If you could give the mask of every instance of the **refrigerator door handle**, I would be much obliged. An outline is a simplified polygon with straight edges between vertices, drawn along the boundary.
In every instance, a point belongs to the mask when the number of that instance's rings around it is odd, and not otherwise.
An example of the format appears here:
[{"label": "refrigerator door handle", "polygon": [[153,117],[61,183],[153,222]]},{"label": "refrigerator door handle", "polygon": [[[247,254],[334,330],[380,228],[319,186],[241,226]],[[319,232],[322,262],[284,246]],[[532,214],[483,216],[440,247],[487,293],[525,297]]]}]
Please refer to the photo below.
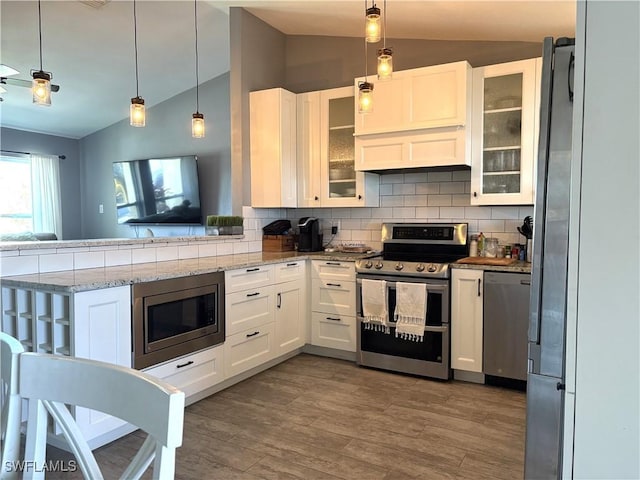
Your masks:
[{"label": "refrigerator door handle", "polygon": [[569,69],[569,73],[567,77],[567,83],[569,98],[570,102],[573,102],[574,94],[573,82],[574,76],[573,72],[575,64],[575,57],[574,52],[571,52],[570,56]]},{"label": "refrigerator door handle", "polygon": [[540,120],[537,179],[536,198],[534,217],[534,233],[532,262],[539,267],[532,269],[530,304],[530,317],[528,338],[530,343],[539,344],[540,340],[540,325],[542,286],[542,262],[545,233],[546,202],[547,190],[547,163],[549,152],[549,147],[551,116],[551,93],[553,85],[553,67],[552,62],[554,46],[552,38],[546,37],[543,44],[543,56],[541,78],[540,107]]}]

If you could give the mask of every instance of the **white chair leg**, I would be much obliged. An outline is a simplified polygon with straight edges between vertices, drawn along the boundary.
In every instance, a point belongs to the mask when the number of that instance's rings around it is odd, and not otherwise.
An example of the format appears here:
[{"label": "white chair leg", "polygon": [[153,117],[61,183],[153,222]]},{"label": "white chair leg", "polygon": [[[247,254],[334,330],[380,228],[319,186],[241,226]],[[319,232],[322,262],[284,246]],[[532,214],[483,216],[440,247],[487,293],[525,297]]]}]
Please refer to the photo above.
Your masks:
[{"label": "white chair leg", "polygon": [[25,470],[23,476],[23,480],[44,480],[44,465],[46,456],[47,424],[48,416],[44,405],[42,401],[32,398],[29,402],[29,408],[27,434],[25,450]]},{"label": "white chair leg", "polygon": [[171,448],[162,446],[157,446],[153,471],[153,480],[173,480],[175,473],[175,448]]},{"label": "white chair leg", "polygon": [[147,436],[143,444],[136,455],[121,476],[121,480],[139,480],[154,459],[155,456],[156,442],[151,436]]},{"label": "white chair leg", "polygon": [[3,432],[4,436],[1,459],[2,463],[0,470],[0,480],[13,480],[19,478],[19,473],[16,467],[17,461],[20,460],[20,438],[21,410],[20,406],[21,398],[17,395],[9,395],[5,398],[6,406],[3,412],[3,416],[2,425],[6,425],[6,430]]}]

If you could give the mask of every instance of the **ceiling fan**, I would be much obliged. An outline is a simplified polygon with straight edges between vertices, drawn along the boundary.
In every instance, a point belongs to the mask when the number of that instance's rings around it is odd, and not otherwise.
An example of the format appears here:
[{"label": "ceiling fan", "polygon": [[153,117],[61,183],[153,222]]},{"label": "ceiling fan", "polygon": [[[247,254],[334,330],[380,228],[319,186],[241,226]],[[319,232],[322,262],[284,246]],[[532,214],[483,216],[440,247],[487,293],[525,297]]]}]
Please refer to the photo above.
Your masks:
[{"label": "ceiling fan", "polygon": [[[1,86],[2,85],[12,85],[30,88],[32,87],[32,83],[30,80],[26,80],[8,77],[21,73],[8,65],[0,64],[0,95],[7,92],[7,90]],[[51,92],[58,92],[61,86],[57,85],[51,84]]]}]

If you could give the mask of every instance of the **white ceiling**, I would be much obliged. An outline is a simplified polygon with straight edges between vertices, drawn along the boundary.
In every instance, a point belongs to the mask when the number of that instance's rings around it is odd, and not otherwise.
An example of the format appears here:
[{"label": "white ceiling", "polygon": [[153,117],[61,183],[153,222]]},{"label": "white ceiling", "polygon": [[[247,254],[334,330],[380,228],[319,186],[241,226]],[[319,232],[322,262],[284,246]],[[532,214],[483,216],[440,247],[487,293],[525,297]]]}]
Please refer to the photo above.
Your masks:
[{"label": "white ceiling", "polygon": [[[128,117],[130,98],[135,96],[135,81],[133,35],[133,5],[130,1],[114,0],[97,9],[76,1],[42,1],[43,70],[53,72],[53,83],[61,85],[60,92],[53,94],[51,108],[32,105],[29,89],[6,84],[0,109],[0,125],[9,127],[75,138],[80,138]],[[452,40],[540,41],[546,36],[574,36],[576,1],[413,1],[387,0],[387,30],[389,38]],[[241,6],[284,33],[293,35],[362,36],[365,3],[361,0],[322,1],[316,0],[281,1],[262,0],[208,1],[198,0],[198,35],[201,83],[229,70],[229,40],[228,7]],[[151,106],[195,86],[194,29],[193,2],[189,0],[173,1],[137,0],[138,35],[139,90],[147,105]],[[30,79],[30,70],[39,69],[37,1],[0,1],[0,62],[19,70],[15,78]]]}]

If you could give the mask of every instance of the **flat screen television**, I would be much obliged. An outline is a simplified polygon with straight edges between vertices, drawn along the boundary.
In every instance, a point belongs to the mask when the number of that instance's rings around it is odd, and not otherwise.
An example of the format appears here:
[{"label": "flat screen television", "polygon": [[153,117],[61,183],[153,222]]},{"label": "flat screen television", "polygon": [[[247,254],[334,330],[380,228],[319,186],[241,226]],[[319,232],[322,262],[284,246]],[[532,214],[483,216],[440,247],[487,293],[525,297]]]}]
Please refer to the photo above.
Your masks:
[{"label": "flat screen television", "polygon": [[196,156],[179,156],[166,158],[157,158],[117,162],[113,162],[114,183],[118,224],[143,225],[202,225],[202,217]]}]

